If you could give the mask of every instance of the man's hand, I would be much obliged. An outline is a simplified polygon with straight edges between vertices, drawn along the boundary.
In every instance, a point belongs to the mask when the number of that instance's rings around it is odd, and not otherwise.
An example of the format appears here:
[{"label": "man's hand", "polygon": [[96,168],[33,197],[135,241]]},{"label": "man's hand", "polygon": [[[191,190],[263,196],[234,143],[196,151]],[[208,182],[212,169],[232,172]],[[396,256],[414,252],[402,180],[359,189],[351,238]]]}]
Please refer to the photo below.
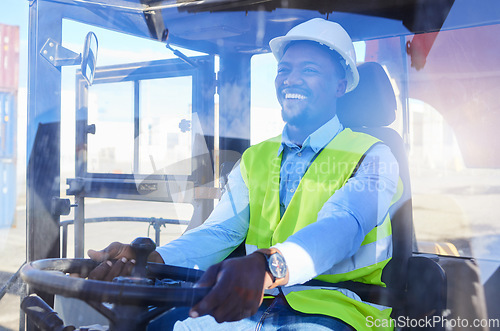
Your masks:
[{"label": "man's hand", "polygon": [[88,254],[91,259],[97,262],[104,262],[110,259],[120,259],[123,257],[130,260],[135,258],[135,254],[132,249],[130,245],[126,244],[123,244],[119,242],[114,242],[102,250],[98,251],[91,249],[88,250]]},{"label": "man's hand", "polygon": [[190,312],[190,317],[197,317],[203,315],[210,314],[220,323],[226,321],[236,321],[251,316],[256,313],[263,299],[264,289],[268,288],[272,283],[271,277],[265,267],[266,260],[262,254],[256,253],[244,257],[229,259],[210,267],[204,274],[201,279],[197,282],[196,287],[208,287],[212,286],[212,290],[197,304],[193,306]]},{"label": "man's hand", "polygon": [[[99,251],[91,250],[93,249],[88,250],[88,254],[91,259],[102,263],[89,273],[88,278],[90,279],[110,281],[119,276],[129,276],[135,264],[135,253],[130,245],[117,242],[113,242],[107,247]],[[155,251],[149,255],[148,260],[149,262],[163,263],[163,260],[159,254]],[[114,263],[110,260],[117,260]]]}]

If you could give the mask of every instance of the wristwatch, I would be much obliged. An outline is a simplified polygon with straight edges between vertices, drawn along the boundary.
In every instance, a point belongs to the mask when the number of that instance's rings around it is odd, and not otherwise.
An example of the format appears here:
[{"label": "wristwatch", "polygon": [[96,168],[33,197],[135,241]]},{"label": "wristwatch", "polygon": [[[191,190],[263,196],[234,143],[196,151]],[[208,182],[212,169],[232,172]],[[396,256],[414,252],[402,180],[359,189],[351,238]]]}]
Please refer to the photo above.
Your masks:
[{"label": "wristwatch", "polygon": [[285,278],[287,274],[287,265],[285,259],[281,253],[276,251],[272,249],[261,249],[256,251],[257,252],[262,254],[266,259],[266,270],[271,274],[272,278],[273,284],[276,283],[276,280]]}]

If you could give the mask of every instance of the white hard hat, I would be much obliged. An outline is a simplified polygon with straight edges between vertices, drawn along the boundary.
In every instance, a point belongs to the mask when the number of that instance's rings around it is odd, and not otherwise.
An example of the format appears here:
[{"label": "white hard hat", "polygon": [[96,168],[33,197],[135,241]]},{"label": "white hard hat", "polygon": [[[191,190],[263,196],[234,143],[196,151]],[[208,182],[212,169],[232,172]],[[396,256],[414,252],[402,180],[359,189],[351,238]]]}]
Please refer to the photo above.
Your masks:
[{"label": "white hard hat", "polygon": [[318,42],[319,44],[324,45],[333,50],[339,53],[341,57],[345,59],[347,67],[346,71],[347,87],[346,92],[353,90],[357,85],[359,81],[359,74],[356,65],[356,57],[354,47],[351,39],[347,32],[337,23],[320,18],[315,18],[298,25],[292,28],[285,36],[277,37],[271,40],[269,44],[272,51],[276,59],[280,61],[287,44],[293,41],[301,41],[305,40]]}]

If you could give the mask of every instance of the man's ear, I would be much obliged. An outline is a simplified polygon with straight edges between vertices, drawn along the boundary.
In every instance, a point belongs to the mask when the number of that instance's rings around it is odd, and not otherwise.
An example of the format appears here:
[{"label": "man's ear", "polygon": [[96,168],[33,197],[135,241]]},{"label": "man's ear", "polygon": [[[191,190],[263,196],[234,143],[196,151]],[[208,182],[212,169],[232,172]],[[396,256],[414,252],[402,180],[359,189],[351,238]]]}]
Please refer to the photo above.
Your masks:
[{"label": "man's ear", "polygon": [[337,98],[341,97],[346,93],[347,85],[347,81],[346,79],[342,79],[338,81],[338,83],[336,91],[336,96]]}]

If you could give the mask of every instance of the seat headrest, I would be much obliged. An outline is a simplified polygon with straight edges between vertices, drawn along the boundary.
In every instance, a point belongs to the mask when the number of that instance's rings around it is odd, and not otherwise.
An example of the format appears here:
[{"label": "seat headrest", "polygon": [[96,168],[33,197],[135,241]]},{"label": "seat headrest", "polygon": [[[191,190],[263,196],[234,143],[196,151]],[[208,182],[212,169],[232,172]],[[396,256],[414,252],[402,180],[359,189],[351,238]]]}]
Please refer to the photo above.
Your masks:
[{"label": "seat headrest", "polygon": [[337,114],[341,123],[346,127],[377,127],[390,125],[395,119],[397,104],[393,88],[386,73],[380,64],[373,62],[367,62],[358,66],[360,78],[358,86],[352,91],[338,99],[337,108]]}]

